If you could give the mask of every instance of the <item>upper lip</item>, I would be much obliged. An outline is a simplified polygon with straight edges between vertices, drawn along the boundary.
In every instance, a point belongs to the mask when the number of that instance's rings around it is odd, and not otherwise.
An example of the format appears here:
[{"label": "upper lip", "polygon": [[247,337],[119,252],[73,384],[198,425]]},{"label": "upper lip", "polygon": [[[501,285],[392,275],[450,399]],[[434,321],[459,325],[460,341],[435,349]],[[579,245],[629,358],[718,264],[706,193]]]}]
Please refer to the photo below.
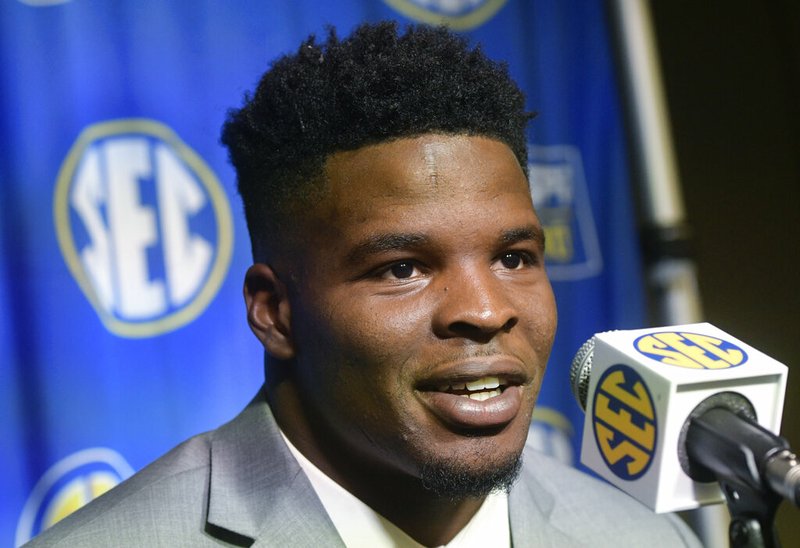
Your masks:
[{"label": "upper lip", "polygon": [[499,381],[501,387],[523,385],[530,382],[530,375],[519,360],[504,356],[493,356],[486,358],[478,358],[446,363],[436,367],[424,378],[416,383],[416,388],[421,391],[440,391],[443,386],[451,387],[476,381],[485,377],[496,377]]}]

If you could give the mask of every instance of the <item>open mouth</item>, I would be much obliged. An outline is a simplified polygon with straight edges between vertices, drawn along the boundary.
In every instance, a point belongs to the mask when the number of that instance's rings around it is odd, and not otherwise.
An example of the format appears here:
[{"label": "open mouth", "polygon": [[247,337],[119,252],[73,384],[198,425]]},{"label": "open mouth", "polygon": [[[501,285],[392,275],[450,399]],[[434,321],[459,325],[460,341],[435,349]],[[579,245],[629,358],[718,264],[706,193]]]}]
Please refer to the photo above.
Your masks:
[{"label": "open mouth", "polygon": [[425,387],[419,387],[417,394],[431,413],[443,422],[455,428],[475,431],[504,427],[518,416],[522,408],[525,378],[521,373],[485,375],[478,377],[466,378],[460,375],[446,381],[442,379]]},{"label": "open mouth", "polygon": [[505,380],[495,376],[486,376],[469,382],[465,382],[450,384],[445,384],[437,386],[437,391],[447,393],[478,401],[484,401],[501,395],[503,391],[508,385]]}]

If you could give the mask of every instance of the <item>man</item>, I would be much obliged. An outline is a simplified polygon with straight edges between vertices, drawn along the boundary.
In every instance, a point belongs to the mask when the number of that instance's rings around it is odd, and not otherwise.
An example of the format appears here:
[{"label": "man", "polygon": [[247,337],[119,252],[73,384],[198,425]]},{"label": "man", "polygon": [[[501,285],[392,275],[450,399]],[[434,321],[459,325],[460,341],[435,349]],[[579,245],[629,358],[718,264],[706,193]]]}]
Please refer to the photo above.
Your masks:
[{"label": "man", "polygon": [[223,131],[244,202],[255,262],[246,274],[244,290],[249,325],[266,350],[266,386],[239,417],[215,431],[193,438],[40,537],[41,545],[121,545],[402,546],[592,546],[693,545],[697,541],[678,520],[657,517],[625,495],[525,449],[528,427],[556,327],[556,307],[544,267],[544,236],[528,191],[524,99],[503,68],[443,29],[411,28],[401,36],[392,23],[361,27],[342,42],[332,32],[323,45],[310,38],[296,54],[278,60],[240,110],[231,113]]}]

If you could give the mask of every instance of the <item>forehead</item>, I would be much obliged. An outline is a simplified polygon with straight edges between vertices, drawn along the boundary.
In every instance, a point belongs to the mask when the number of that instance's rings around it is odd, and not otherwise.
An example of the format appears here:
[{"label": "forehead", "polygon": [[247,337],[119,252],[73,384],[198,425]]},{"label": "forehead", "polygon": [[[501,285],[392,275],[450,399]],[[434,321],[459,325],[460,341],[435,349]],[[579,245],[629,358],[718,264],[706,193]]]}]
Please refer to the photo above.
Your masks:
[{"label": "forehead", "polygon": [[412,138],[406,138],[364,147],[356,150],[336,153],[328,159],[325,166],[326,190],[319,213],[337,220],[344,216],[355,216],[363,219],[376,209],[383,210],[385,218],[397,208],[425,208],[438,215],[445,215],[459,204],[465,209],[471,204],[502,195],[513,195],[524,202],[522,207],[531,207],[528,183],[516,158],[508,146],[501,142],[486,137],[430,134]]},{"label": "forehead", "polygon": [[291,245],[275,259],[280,269],[289,269],[302,278],[315,272],[325,272],[328,280],[343,279],[350,275],[349,269],[358,267],[356,257],[364,257],[363,249],[425,249],[451,259],[493,250],[511,234],[534,233],[541,239],[541,227],[533,208],[527,180],[516,158],[508,146],[496,140],[473,136],[431,134],[413,138],[400,139],[331,155],[325,165],[325,181],[315,203],[309,205],[292,230]]}]

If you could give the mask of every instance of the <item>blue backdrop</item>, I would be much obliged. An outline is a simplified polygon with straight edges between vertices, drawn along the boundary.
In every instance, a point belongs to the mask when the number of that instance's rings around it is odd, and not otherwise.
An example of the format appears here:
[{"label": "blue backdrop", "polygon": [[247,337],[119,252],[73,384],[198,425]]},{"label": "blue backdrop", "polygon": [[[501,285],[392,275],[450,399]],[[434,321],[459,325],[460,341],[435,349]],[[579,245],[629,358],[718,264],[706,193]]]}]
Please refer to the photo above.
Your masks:
[{"label": "blue backdrop", "polygon": [[529,129],[532,190],[547,232],[549,269],[559,304],[560,326],[531,434],[542,449],[574,463],[582,416],[567,386],[567,368],[577,347],[596,331],[643,325],[643,295],[627,172],[626,149],[606,18],[600,1],[566,0],[351,0],[327,1],[5,0],[0,7],[0,297],[0,545],[19,544],[194,433],[217,427],[244,406],[262,383],[262,349],[246,325],[240,287],[249,261],[249,245],[232,170],[218,139],[227,108],[238,106],[274,57],[295,49],[309,33],[324,34],[326,24],[335,24],[342,36],[360,21],[391,18],[402,22],[445,23],[483,45],[490,57],[507,60],[512,74],[528,95],[528,107],[540,113]]}]

